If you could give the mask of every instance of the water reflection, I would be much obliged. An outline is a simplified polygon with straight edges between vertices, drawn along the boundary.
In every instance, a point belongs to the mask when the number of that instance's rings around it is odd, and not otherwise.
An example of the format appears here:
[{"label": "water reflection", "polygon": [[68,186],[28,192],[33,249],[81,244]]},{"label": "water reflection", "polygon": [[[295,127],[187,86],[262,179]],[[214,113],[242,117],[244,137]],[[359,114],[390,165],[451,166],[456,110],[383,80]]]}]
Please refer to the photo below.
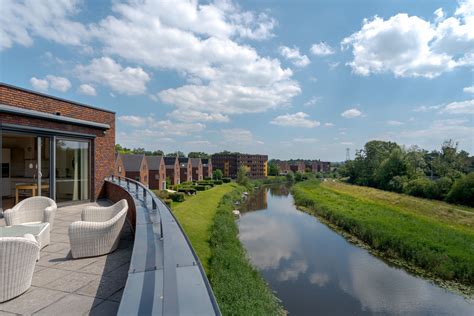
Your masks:
[{"label": "water reflection", "polygon": [[392,267],[372,256],[368,252],[353,245],[311,216],[296,210],[287,186],[279,186],[264,190],[250,197],[247,210],[239,221],[240,237],[249,254],[251,261],[260,271],[290,313],[296,315],[321,314],[325,315],[370,314],[441,314],[474,315],[474,302],[465,300],[461,297],[437,287],[402,270]]}]

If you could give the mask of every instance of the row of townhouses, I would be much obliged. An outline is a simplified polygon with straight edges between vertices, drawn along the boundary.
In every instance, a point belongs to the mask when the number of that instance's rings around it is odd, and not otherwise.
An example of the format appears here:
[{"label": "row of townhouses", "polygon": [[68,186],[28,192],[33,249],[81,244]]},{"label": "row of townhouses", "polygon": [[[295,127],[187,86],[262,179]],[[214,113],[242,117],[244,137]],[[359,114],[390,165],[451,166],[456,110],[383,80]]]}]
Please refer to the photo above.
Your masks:
[{"label": "row of townhouses", "polygon": [[213,167],[211,159],[197,158],[189,158],[169,156],[148,156],[141,154],[124,154],[116,153],[114,175],[130,178],[140,182],[152,189],[157,189],[161,190],[166,189],[166,180],[169,179],[171,185],[175,185],[189,181],[200,181],[212,177]]},{"label": "row of townhouses", "polygon": [[330,162],[323,161],[319,160],[306,161],[300,160],[294,161],[276,161],[278,168],[279,174],[286,174],[290,172],[297,173],[295,172],[303,173],[310,170],[314,173],[319,172],[330,172]]},{"label": "row of townhouses", "polygon": [[237,178],[237,173],[240,167],[243,166],[247,168],[247,175],[253,179],[266,177],[268,173],[268,156],[266,155],[223,152],[223,153],[212,154],[212,158],[214,169],[220,169],[223,173],[224,177]]}]

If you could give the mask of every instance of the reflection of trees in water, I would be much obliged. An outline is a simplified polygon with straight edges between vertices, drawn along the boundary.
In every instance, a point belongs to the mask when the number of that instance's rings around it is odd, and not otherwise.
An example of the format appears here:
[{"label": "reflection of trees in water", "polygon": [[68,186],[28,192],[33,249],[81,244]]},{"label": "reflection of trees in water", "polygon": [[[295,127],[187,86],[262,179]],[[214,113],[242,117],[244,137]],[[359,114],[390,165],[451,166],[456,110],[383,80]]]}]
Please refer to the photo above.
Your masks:
[{"label": "reflection of trees in water", "polygon": [[290,185],[286,184],[282,184],[284,185],[272,186],[270,188],[270,194],[273,196],[283,196],[287,197],[290,193]]},{"label": "reflection of trees in water", "polygon": [[259,189],[250,195],[248,201],[245,201],[243,206],[240,210],[244,212],[253,211],[267,209],[268,205],[267,202],[267,198],[266,189]]}]

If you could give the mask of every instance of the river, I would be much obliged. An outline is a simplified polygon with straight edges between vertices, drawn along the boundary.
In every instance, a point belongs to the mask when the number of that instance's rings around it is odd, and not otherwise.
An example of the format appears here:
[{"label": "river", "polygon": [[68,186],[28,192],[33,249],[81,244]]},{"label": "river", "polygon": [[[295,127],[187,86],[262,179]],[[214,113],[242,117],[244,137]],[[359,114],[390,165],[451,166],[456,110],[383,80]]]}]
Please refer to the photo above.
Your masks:
[{"label": "river", "polygon": [[366,250],[352,244],[322,223],[317,218],[296,209],[288,186],[281,185],[261,189],[250,196],[247,202],[241,209],[242,215],[238,222],[240,239],[246,249],[252,263],[260,272],[290,315],[370,315],[374,314],[395,315],[474,315],[474,301],[465,299],[461,296],[441,288],[421,278],[408,273],[372,255]]}]

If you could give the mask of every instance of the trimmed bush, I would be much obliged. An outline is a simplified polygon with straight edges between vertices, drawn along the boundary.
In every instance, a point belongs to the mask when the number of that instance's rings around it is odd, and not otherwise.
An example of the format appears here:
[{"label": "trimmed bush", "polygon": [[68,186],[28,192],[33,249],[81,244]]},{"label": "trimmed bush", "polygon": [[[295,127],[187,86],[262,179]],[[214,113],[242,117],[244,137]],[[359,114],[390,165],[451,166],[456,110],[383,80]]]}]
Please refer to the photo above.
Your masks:
[{"label": "trimmed bush", "polygon": [[202,191],[206,190],[206,186],[202,185],[196,185],[195,188],[197,191]]},{"label": "trimmed bush", "polygon": [[164,199],[163,201],[167,206],[171,208],[172,202],[174,202],[170,199]]},{"label": "trimmed bush", "polygon": [[223,183],[230,183],[231,182],[231,178],[227,177],[226,177],[222,179]]},{"label": "trimmed bush", "polygon": [[185,199],[185,194],[182,192],[178,192],[176,193],[170,194],[170,199],[171,197],[172,201],[177,202],[183,202]]},{"label": "trimmed bush", "polygon": [[187,187],[183,187],[178,189],[178,192],[189,194],[194,194],[196,193],[196,189],[195,188]]},{"label": "trimmed bush", "polygon": [[470,206],[474,206],[474,172],[472,172],[467,175],[455,181],[452,187],[447,196],[447,201],[454,203],[462,204]]},{"label": "trimmed bush", "polygon": [[210,177],[204,177],[204,180],[209,181],[213,179]]},{"label": "trimmed bush", "polygon": [[223,181],[221,180],[215,180],[213,181],[214,185],[219,185],[223,184]]}]

